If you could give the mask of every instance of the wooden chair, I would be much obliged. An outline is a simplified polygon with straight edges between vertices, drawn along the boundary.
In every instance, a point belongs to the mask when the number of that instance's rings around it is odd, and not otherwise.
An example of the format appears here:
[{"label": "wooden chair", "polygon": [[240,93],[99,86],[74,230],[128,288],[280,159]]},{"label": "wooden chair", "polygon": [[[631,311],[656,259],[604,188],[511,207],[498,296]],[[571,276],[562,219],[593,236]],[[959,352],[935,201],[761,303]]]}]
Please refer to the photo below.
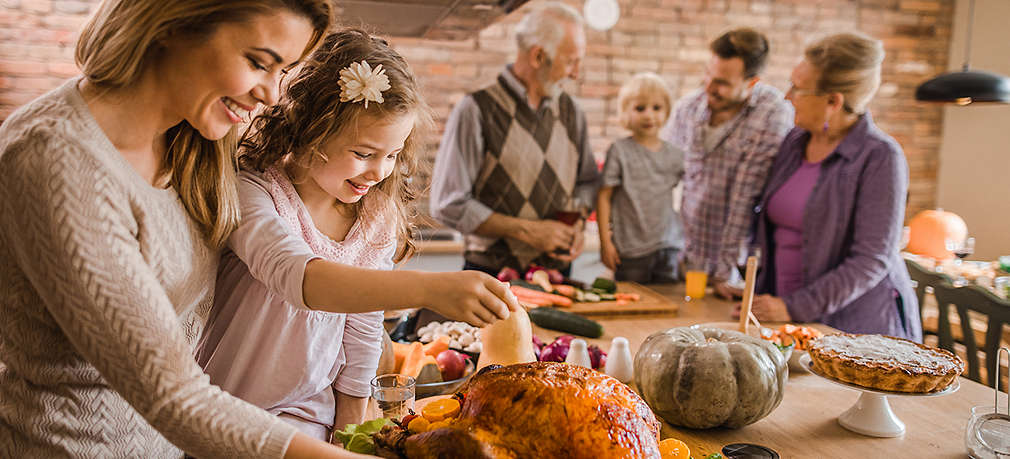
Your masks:
[{"label": "wooden chair", "polygon": [[912,260],[906,259],[905,263],[911,278],[915,283],[915,290],[920,312],[920,318],[924,335],[936,335],[936,329],[933,325],[932,320],[928,320],[924,315],[927,303],[927,293],[932,293],[932,286],[944,282],[951,283],[951,279],[944,274],[928,270]]},{"label": "wooden chair", "polygon": [[[978,382],[991,387],[995,385],[996,365],[1000,365],[998,352],[1003,336],[1003,327],[1010,325],[1010,301],[1001,299],[985,289],[974,285],[955,288],[950,282],[944,281],[932,285],[939,313],[937,331],[940,347],[956,353],[954,346],[956,340],[953,333],[950,315],[951,305],[956,309],[960,324],[960,342],[965,348],[968,365],[968,377]],[[980,348],[977,343],[976,336],[972,329],[970,312],[980,315],[986,323],[985,337],[981,350],[985,358],[984,370],[987,377],[983,380],[980,369],[979,354]]]}]

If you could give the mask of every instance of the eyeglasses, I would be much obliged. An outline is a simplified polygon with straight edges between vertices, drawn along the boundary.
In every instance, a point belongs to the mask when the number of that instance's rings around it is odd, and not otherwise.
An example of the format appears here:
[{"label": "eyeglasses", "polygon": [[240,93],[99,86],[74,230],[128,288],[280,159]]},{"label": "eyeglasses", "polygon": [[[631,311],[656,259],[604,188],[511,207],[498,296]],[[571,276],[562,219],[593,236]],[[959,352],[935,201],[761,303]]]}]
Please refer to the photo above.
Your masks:
[{"label": "eyeglasses", "polygon": [[817,90],[811,89],[804,89],[796,87],[791,83],[786,93],[788,95],[800,96],[811,95],[822,95],[825,94]]}]

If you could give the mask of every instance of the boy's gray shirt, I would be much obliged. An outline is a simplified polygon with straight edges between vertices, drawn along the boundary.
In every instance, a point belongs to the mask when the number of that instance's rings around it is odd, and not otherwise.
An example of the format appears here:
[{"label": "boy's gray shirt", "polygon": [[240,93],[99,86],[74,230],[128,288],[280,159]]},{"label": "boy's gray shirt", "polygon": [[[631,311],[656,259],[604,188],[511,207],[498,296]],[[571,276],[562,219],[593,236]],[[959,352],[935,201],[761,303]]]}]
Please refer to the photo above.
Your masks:
[{"label": "boy's gray shirt", "polygon": [[652,151],[627,137],[615,141],[608,150],[603,173],[603,187],[615,187],[611,203],[611,223],[614,243],[621,257],[640,257],[664,248],[683,249],[683,233],[679,216],[673,207],[673,189],[680,181],[684,174],[684,155],[683,151],[664,141],[658,151]]}]

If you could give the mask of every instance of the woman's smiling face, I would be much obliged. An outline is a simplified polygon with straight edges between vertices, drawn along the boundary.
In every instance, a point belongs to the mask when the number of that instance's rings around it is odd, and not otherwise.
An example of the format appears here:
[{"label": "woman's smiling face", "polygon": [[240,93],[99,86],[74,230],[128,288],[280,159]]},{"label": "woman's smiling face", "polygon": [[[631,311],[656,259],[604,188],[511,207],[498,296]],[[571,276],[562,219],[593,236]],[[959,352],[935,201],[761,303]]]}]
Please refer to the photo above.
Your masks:
[{"label": "woman's smiling face", "polygon": [[313,30],[308,19],[288,11],[256,15],[246,21],[220,24],[210,35],[199,41],[184,39],[166,43],[164,56],[155,70],[172,99],[169,109],[174,117],[184,119],[206,138],[213,140],[222,138],[237,124],[249,121],[251,112],[260,104],[271,105],[277,103],[280,78],[284,72],[296,63],[310,40]]}]

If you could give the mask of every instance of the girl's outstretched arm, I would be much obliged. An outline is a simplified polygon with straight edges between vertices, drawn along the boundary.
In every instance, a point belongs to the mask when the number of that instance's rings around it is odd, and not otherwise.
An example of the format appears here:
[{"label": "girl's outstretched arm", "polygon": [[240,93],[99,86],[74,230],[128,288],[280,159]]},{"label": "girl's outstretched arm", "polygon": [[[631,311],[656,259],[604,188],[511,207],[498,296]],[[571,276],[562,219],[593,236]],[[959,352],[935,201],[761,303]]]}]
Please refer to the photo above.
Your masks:
[{"label": "girl's outstretched arm", "polygon": [[313,259],[306,264],[303,285],[304,303],[311,309],[348,313],[426,307],[451,319],[467,322],[475,326],[482,327],[500,319],[506,318],[520,306],[507,285],[484,273],[476,271],[445,272],[389,271],[367,269],[334,263],[319,259]]},{"label": "girl's outstretched arm", "polygon": [[361,268],[327,261],[316,255],[300,236],[292,234],[279,214],[269,191],[270,181],[254,173],[242,172],[238,188],[241,202],[242,222],[229,238],[228,246],[245,263],[252,276],[292,304],[330,312],[352,313],[426,307],[454,320],[464,321],[476,326],[483,326],[509,315],[509,310],[517,310],[519,305],[507,286],[486,274],[473,271],[438,273],[414,271],[391,271]]}]

